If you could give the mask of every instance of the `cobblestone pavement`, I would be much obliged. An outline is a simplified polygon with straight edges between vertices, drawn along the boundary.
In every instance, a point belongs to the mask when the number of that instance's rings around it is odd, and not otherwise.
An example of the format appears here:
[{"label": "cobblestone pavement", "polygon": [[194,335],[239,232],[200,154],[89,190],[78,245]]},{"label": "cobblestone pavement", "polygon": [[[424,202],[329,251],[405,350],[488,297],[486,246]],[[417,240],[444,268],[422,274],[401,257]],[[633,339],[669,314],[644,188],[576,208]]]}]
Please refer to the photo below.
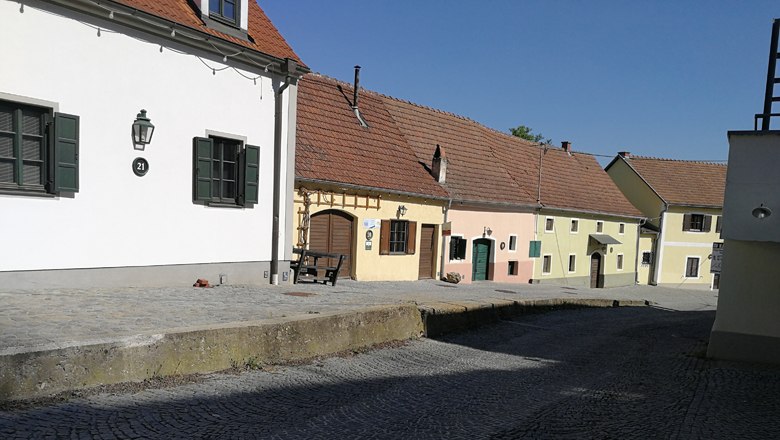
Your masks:
[{"label": "cobblestone pavement", "polygon": [[0,438],[151,438],[383,439],[646,438],[768,439],[780,437],[780,369],[701,359],[715,311],[674,311],[663,308],[572,309],[528,316],[439,340],[418,340],[401,347],[377,350],[347,358],[335,357],[300,366],[277,367],[234,375],[209,375],[204,382],[172,388],[146,390],[130,394],[98,394],[47,407],[0,413]]},{"label": "cobblestone pavement", "polygon": [[646,299],[665,307],[681,310],[713,310],[716,304],[717,292],[639,286],[607,289],[593,289],[543,285],[483,283],[455,285],[433,280],[413,282],[358,282],[341,279],[336,286],[304,284],[276,286],[221,286],[213,288],[174,287],[164,288],[9,290],[0,289],[0,355],[23,351],[49,349],[109,341],[144,334],[172,332],[180,328],[205,327],[216,325],[339,311],[355,310],[373,305],[408,303],[424,304],[453,301],[475,301],[483,303],[492,299],[579,298]]}]

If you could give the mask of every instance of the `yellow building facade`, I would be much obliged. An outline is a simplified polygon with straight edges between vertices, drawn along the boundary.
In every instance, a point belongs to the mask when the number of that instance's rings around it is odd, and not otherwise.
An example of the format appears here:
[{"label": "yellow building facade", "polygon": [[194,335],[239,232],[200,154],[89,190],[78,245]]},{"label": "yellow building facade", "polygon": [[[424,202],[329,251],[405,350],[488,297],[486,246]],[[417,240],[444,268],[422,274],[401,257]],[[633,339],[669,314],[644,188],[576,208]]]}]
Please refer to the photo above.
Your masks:
[{"label": "yellow building facade", "polygon": [[726,166],[720,164],[638,157],[626,153],[620,153],[606,168],[607,172],[629,201],[647,216],[646,229],[640,240],[637,256],[638,280],[639,284],[661,285],[670,287],[713,289],[719,288],[720,274],[711,272],[711,261],[713,257],[713,246],[723,243],[720,235]]},{"label": "yellow building facade", "polygon": [[538,240],[540,247],[534,259],[534,283],[548,283],[579,287],[611,287],[633,285],[636,281],[636,259],[640,218],[624,217],[626,218],[590,213],[571,213],[543,210],[538,213],[536,227]]},{"label": "yellow building facade", "polygon": [[[359,191],[339,192],[333,188],[321,187],[314,190],[298,185],[294,202],[294,229],[299,232],[291,246],[296,247],[305,247],[312,250],[345,254],[348,258],[339,276],[362,281],[407,281],[440,277],[441,228],[445,203],[438,200]],[[393,234],[401,240],[390,240],[389,234]],[[383,249],[383,239],[385,245],[393,248]],[[407,235],[398,234],[405,231]]]}]

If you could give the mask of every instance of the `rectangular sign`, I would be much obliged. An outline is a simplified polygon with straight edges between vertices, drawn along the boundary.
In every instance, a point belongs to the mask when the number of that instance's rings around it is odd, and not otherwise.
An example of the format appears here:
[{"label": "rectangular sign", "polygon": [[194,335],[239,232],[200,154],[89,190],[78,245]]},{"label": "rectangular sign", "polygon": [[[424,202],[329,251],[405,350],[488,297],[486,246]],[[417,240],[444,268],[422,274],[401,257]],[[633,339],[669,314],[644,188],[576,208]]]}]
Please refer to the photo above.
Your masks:
[{"label": "rectangular sign", "polygon": [[442,226],[442,236],[451,236],[451,228],[452,230],[451,222],[444,222]]},{"label": "rectangular sign", "polygon": [[721,265],[723,249],[723,243],[713,243],[713,248],[712,248],[710,273],[721,273]]},{"label": "rectangular sign", "polygon": [[376,219],[364,219],[363,222],[363,227],[367,229],[373,229],[378,227],[380,223],[380,220]]}]

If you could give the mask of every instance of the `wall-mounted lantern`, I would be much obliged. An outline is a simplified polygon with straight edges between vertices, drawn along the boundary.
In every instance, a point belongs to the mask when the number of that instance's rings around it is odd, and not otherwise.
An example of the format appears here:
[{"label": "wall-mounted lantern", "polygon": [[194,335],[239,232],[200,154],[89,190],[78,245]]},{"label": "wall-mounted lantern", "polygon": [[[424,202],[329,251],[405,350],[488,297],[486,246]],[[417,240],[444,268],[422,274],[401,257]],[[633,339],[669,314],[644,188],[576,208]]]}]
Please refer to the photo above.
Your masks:
[{"label": "wall-mounted lantern", "polygon": [[144,150],[146,144],[150,144],[154,130],[154,126],[146,115],[146,109],[141,109],[132,125],[132,133],[134,148],[138,150]]},{"label": "wall-mounted lantern", "polygon": [[491,236],[493,231],[489,227],[485,226],[484,228],[483,226],[483,237],[486,236]]},{"label": "wall-mounted lantern", "polygon": [[400,205],[398,208],[397,213],[399,217],[403,216],[407,213],[407,209],[404,205]]},{"label": "wall-mounted lantern", "polygon": [[752,209],[752,214],[755,218],[759,219],[763,219],[770,216],[772,213],[772,211],[762,203],[761,205],[753,210]]}]

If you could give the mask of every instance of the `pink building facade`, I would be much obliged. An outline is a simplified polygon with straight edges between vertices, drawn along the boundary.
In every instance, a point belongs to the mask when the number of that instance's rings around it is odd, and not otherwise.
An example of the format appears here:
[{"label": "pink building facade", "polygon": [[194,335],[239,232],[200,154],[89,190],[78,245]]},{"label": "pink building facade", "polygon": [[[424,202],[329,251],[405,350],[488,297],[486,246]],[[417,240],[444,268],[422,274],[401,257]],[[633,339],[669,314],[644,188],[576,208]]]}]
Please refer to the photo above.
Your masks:
[{"label": "pink building facade", "polygon": [[443,274],[454,272],[461,274],[463,283],[486,280],[508,283],[527,283],[533,276],[533,259],[529,258],[529,247],[534,238],[534,221],[535,215],[531,212],[500,212],[467,208],[453,205],[449,210],[447,220],[451,225],[451,236],[444,237]]}]

